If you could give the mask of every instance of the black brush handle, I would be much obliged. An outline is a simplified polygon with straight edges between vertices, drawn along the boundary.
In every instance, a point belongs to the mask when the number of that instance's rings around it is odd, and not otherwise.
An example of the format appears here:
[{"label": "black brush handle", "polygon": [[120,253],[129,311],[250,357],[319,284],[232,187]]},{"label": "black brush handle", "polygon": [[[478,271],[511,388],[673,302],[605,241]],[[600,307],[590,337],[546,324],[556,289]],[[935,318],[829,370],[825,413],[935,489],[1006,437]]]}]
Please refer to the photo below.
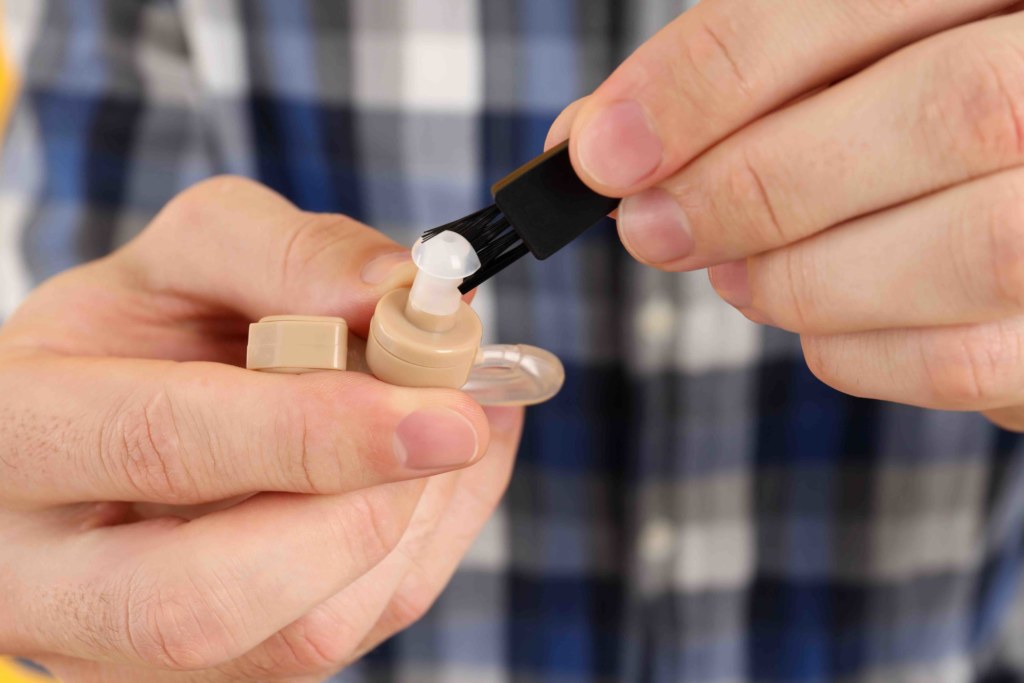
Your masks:
[{"label": "black brush handle", "polygon": [[594,192],[579,179],[571,165],[567,140],[524,165],[493,186],[492,191],[497,206],[535,257],[542,260],[548,258],[618,207],[620,199],[607,197]]}]

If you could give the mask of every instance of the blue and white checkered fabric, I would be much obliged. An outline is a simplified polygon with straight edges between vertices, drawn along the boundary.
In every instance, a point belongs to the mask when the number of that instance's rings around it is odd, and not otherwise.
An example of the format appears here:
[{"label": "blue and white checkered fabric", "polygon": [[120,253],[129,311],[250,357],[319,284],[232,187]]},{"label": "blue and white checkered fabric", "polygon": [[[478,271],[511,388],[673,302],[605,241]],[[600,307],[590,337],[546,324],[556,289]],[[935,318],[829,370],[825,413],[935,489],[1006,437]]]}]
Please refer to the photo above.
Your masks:
[{"label": "blue and white checkered fabric", "polygon": [[[366,681],[803,683],[916,681],[993,683],[1024,680],[1024,449],[1020,440],[972,414],[940,413],[850,398],[824,387],[804,368],[795,336],[751,324],[714,296],[703,274],[671,275],[647,270],[630,260],[606,226],[543,263],[527,259],[499,276],[478,299],[492,337],[535,344],[556,351],[567,364],[567,386],[558,398],[532,412],[508,497],[438,604],[425,619],[341,675],[341,680]],[[539,151],[548,126],[564,105],[595,87],[633,47],[684,8],[668,0],[6,0],[6,29],[24,84],[0,161],[0,316],[43,278],[111,250],[137,232],[176,191],[209,174],[231,172],[258,178],[307,209],[348,213],[408,244],[418,232],[489,204],[488,185]]]}]

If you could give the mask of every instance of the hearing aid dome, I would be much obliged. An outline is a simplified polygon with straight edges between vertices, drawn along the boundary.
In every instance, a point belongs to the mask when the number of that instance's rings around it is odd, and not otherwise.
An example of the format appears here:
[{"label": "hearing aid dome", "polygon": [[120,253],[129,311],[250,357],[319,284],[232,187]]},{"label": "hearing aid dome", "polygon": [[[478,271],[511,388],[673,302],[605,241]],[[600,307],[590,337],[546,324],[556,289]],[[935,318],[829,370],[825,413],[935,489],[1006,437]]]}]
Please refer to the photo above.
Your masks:
[{"label": "hearing aid dome", "polygon": [[409,305],[419,311],[436,316],[451,316],[458,310],[462,295],[458,289],[464,278],[480,269],[480,260],[469,241],[455,232],[446,231],[428,240],[418,240],[412,251],[413,260],[419,270],[413,284],[409,299]]}]

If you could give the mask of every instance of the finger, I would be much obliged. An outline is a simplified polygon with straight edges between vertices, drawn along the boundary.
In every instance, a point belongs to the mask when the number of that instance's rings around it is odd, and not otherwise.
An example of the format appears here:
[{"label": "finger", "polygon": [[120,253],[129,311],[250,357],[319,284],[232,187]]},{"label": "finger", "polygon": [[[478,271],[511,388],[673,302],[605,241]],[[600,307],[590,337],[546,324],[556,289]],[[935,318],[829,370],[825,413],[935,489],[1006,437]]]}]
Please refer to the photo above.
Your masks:
[{"label": "finger", "polygon": [[[575,101],[566,107],[559,115],[553,123],[548,133],[544,146],[545,151],[563,142],[568,139],[572,124],[581,109],[590,97],[584,97]],[[610,214],[613,219],[617,217],[618,213],[617,209]]]},{"label": "finger", "polygon": [[353,584],[274,636],[241,659],[224,666],[225,672],[250,678],[272,675],[297,675],[327,671],[358,658],[385,638],[413,623],[432,605],[496,506],[509,481],[521,430],[523,413],[522,409],[488,408],[492,437],[487,457],[471,468],[431,478],[401,542],[392,554]]},{"label": "finger", "polygon": [[425,484],[423,480],[384,485],[339,496],[300,496],[292,494],[261,494],[234,507],[188,522],[165,518],[73,535],[35,550],[35,561],[15,563],[11,576],[15,614],[24,615],[24,638],[39,649],[70,656],[144,664],[158,669],[193,670],[212,668],[244,654],[379,564],[399,543]]},{"label": "finger", "polygon": [[[51,672],[57,680],[78,683],[120,683],[142,681],[146,683],[237,683],[237,679],[231,679],[215,670],[182,672],[178,671],[161,671],[139,665],[115,664],[108,662],[98,662],[77,658],[48,655],[32,658]],[[321,678],[304,681],[294,680],[287,683],[321,683]],[[53,683],[53,679],[47,677],[44,683]]]},{"label": "finger", "polygon": [[927,3],[800,0],[784,3],[753,3],[742,0],[716,0],[697,4],[644,44],[598,88],[576,118],[572,128],[572,154],[576,171],[594,190],[612,196],[630,195],[671,175],[710,146],[755,119],[818,86],[830,83],[894,50],[930,34],[984,16],[1013,3],[1008,0],[943,0]]},{"label": "finger", "polygon": [[1024,433],[1024,404],[1019,404],[1015,406],[984,411],[983,414],[992,422],[998,426],[1006,430],[1020,433]]},{"label": "finger", "polygon": [[0,402],[6,418],[0,422],[0,501],[7,505],[34,506],[96,500],[133,500],[181,505],[211,501],[257,491],[336,493],[427,475],[470,464],[486,449],[489,428],[479,405],[457,390],[397,388],[361,374],[345,372],[289,376],[258,373],[218,364],[110,359],[74,359],[43,357],[0,366]]},{"label": "finger", "polygon": [[581,109],[588,99],[587,96],[576,100],[568,105],[559,115],[552,124],[547,135],[544,145],[545,151],[563,142],[568,139],[572,124]]},{"label": "finger", "polygon": [[434,603],[460,565],[461,560],[495,510],[509,483],[523,425],[523,410],[510,408],[488,408],[487,412],[491,420],[494,437],[490,457],[473,468],[452,474],[460,478],[460,485],[424,552],[420,554],[380,620],[368,634],[357,650],[360,655],[371,650],[385,640],[420,619]]},{"label": "finger", "polygon": [[217,177],[190,188],[171,201],[147,229],[119,255],[119,262],[129,267],[145,288],[160,293],[170,292],[232,309],[254,320],[270,314],[296,313],[345,317],[351,329],[364,336],[374,308],[382,293],[411,282],[415,272],[407,249],[368,227],[342,215],[305,213],[268,188],[241,177]]},{"label": "finger", "polygon": [[822,381],[843,393],[936,409],[984,411],[1024,404],[1024,318],[1019,317],[985,324],[922,329],[877,331],[828,336],[803,335],[802,340],[804,354],[810,369]]},{"label": "finger", "polygon": [[733,260],[789,244],[841,222],[914,199],[949,186],[1024,163],[1024,73],[1020,56],[1024,43],[1024,15],[1018,14],[988,20],[942,34],[898,53],[830,89],[765,118],[720,144],[661,186],[627,199],[620,208],[620,230],[624,243],[637,258],[667,270],[689,269]]},{"label": "finger", "polygon": [[1015,169],[980,179],[832,229],[798,243],[737,262],[709,269],[712,283],[724,299],[756,320],[801,333],[828,334],[890,328],[935,326],[979,322],[1024,314],[1024,169]]},{"label": "finger", "polygon": [[447,506],[459,479],[457,472],[430,478],[401,540],[394,550],[375,567],[243,656],[220,667],[222,671],[236,678],[260,680],[271,677],[292,676],[329,671],[350,660],[353,651],[378,619],[413,562],[412,550],[423,543],[423,539],[432,535],[438,519]]}]

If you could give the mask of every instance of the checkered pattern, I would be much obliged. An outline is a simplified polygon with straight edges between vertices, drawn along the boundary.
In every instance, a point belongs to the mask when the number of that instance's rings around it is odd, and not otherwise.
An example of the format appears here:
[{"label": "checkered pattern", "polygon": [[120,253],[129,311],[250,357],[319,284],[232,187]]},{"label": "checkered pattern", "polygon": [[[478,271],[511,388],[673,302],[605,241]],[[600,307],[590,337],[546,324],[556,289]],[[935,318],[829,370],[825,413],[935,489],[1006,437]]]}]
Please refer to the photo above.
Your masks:
[{"label": "checkered pattern", "polygon": [[[630,260],[605,226],[544,263],[527,259],[496,278],[479,300],[491,336],[551,348],[565,360],[568,381],[560,397],[530,413],[517,471],[505,502],[430,615],[341,675],[350,681],[875,682],[1024,681],[1024,451],[1020,440],[972,414],[939,413],[849,398],[822,386],[804,368],[794,336],[755,327],[714,297],[703,274],[669,275],[646,270]],[[174,192],[213,172],[241,173],[262,180],[308,209],[347,212],[402,240],[489,203],[487,185],[539,151],[549,124],[564,105],[592,89],[641,40],[683,8],[669,0],[48,0],[6,0],[7,26],[25,83],[0,160],[0,306],[8,312],[35,282],[77,263],[102,255],[138,231]]]}]

